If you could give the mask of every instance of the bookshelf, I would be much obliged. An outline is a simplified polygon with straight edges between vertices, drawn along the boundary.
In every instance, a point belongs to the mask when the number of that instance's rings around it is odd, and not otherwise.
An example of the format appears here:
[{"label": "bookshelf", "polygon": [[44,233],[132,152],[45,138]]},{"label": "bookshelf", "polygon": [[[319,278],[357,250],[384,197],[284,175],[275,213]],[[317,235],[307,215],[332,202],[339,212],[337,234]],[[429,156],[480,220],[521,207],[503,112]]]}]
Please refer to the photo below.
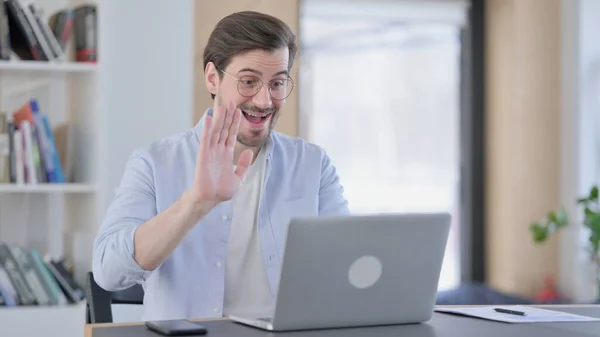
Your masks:
[{"label": "bookshelf", "polygon": [[[97,228],[100,210],[97,185],[101,181],[99,168],[102,124],[98,101],[98,63],[84,62],[75,58],[77,24],[74,12],[72,31],[61,51],[61,59],[51,59],[57,56],[56,49],[46,49],[46,59],[27,58],[14,50],[24,40],[14,39],[15,17],[4,1],[4,15],[0,17],[0,24],[7,23],[10,34],[10,59],[6,59],[6,42],[0,36],[0,53],[5,59],[0,60],[0,112],[4,114],[20,134],[6,132],[4,140],[11,139],[13,152],[16,141],[21,143],[21,166],[12,166],[11,171],[20,170],[22,174],[19,181],[15,181],[15,174],[0,176],[0,243],[22,248],[26,255],[36,248],[45,260],[40,265],[50,271],[50,261],[63,259],[77,271],[72,277],[83,286],[83,276],[91,264],[91,239]],[[27,317],[42,315],[59,319],[48,327],[37,331],[53,331],[52,335],[72,335],[73,327],[83,323],[84,302],[80,300],[68,301],[61,300],[60,303],[51,303],[0,307],[0,327],[21,336],[18,326],[23,326]],[[18,0],[24,13],[32,2],[42,11],[41,22],[47,24],[53,14],[65,9],[88,5],[99,6],[96,2],[69,0]],[[25,118],[31,128],[30,135],[26,136],[20,112],[32,113]],[[62,285],[51,271],[48,275],[56,282],[59,290]],[[40,116],[44,116],[51,131],[50,136]],[[31,290],[35,287],[31,282],[22,272]],[[0,165],[5,164],[8,157],[0,158]],[[46,294],[50,294],[48,285],[39,283],[46,289]],[[36,269],[37,276],[42,280],[40,269]],[[60,179],[58,166],[64,178]],[[36,159],[28,163],[29,156]]]},{"label": "bookshelf", "polygon": [[[132,151],[157,139],[183,131],[192,126],[193,107],[194,39],[193,24],[194,0],[178,0],[174,5],[164,6],[164,0],[91,1],[81,0],[34,0],[48,14],[70,6],[93,3],[98,7],[98,60],[95,64],[74,62],[73,45],[69,46],[69,55],[64,62],[0,60],[0,111],[13,111],[34,96],[52,126],[69,125],[69,178],[67,183],[10,184],[0,183],[0,240],[39,248],[43,253],[58,256],[62,255],[72,263],[76,280],[83,284],[87,272],[91,270],[93,241],[108,205],[113,198],[127,160]],[[82,336],[85,317],[85,306],[80,303],[60,306],[42,306],[0,307],[0,335],[15,336]],[[156,25],[156,17],[169,24]],[[31,317],[36,317],[36,324],[31,324]],[[157,48],[157,41],[163,45]]]}]

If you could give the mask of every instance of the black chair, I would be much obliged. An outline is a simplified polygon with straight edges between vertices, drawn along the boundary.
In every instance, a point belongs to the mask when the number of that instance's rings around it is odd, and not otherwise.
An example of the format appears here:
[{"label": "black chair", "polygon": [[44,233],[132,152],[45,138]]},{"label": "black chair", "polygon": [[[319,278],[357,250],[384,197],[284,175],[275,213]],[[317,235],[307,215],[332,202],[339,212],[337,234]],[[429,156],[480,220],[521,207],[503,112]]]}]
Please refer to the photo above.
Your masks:
[{"label": "black chair", "polygon": [[143,304],[144,291],[141,285],[136,285],[130,288],[121,291],[113,292],[109,292],[101,288],[95,281],[92,272],[88,272],[86,286],[86,323],[112,323],[113,321],[111,304]]}]

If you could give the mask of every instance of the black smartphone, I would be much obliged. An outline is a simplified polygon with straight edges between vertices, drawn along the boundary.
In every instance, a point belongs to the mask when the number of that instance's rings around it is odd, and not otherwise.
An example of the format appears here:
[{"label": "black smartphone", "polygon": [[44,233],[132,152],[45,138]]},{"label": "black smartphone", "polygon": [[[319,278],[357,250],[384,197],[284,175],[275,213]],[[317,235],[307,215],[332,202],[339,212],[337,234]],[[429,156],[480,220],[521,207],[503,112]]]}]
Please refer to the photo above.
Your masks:
[{"label": "black smartphone", "polygon": [[146,327],[151,330],[166,336],[174,336],[197,335],[203,335],[207,333],[207,329],[203,326],[199,324],[181,319],[183,320],[169,320],[149,321],[145,322]]}]

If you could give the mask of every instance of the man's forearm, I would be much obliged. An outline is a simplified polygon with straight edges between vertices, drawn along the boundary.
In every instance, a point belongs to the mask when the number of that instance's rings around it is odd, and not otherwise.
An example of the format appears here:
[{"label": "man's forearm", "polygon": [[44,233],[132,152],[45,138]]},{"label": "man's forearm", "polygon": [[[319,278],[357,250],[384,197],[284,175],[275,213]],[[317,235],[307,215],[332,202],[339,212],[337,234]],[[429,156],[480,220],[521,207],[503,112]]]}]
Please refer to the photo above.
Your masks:
[{"label": "man's forearm", "polygon": [[136,231],[134,237],[134,258],[141,268],[145,270],[153,270],[169,257],[190,229],[213,208],[207,203],[195,202],[192,196],[187,193],[170,207],[141,225]]}]

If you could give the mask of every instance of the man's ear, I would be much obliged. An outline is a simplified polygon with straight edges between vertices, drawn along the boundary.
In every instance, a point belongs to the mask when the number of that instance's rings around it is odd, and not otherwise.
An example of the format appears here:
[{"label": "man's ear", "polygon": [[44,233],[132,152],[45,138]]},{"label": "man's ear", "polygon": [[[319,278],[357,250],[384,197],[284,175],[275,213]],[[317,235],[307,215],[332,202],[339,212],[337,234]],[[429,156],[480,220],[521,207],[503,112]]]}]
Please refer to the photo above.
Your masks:
[{"label": "man's ear", "polygon": [[205,82],[207,89],[211,94],[216,95],[217,93],[217,89],[219,85],[219,81],[218,70],[214,64],[213,62],[208,62],[205,68]]}]

